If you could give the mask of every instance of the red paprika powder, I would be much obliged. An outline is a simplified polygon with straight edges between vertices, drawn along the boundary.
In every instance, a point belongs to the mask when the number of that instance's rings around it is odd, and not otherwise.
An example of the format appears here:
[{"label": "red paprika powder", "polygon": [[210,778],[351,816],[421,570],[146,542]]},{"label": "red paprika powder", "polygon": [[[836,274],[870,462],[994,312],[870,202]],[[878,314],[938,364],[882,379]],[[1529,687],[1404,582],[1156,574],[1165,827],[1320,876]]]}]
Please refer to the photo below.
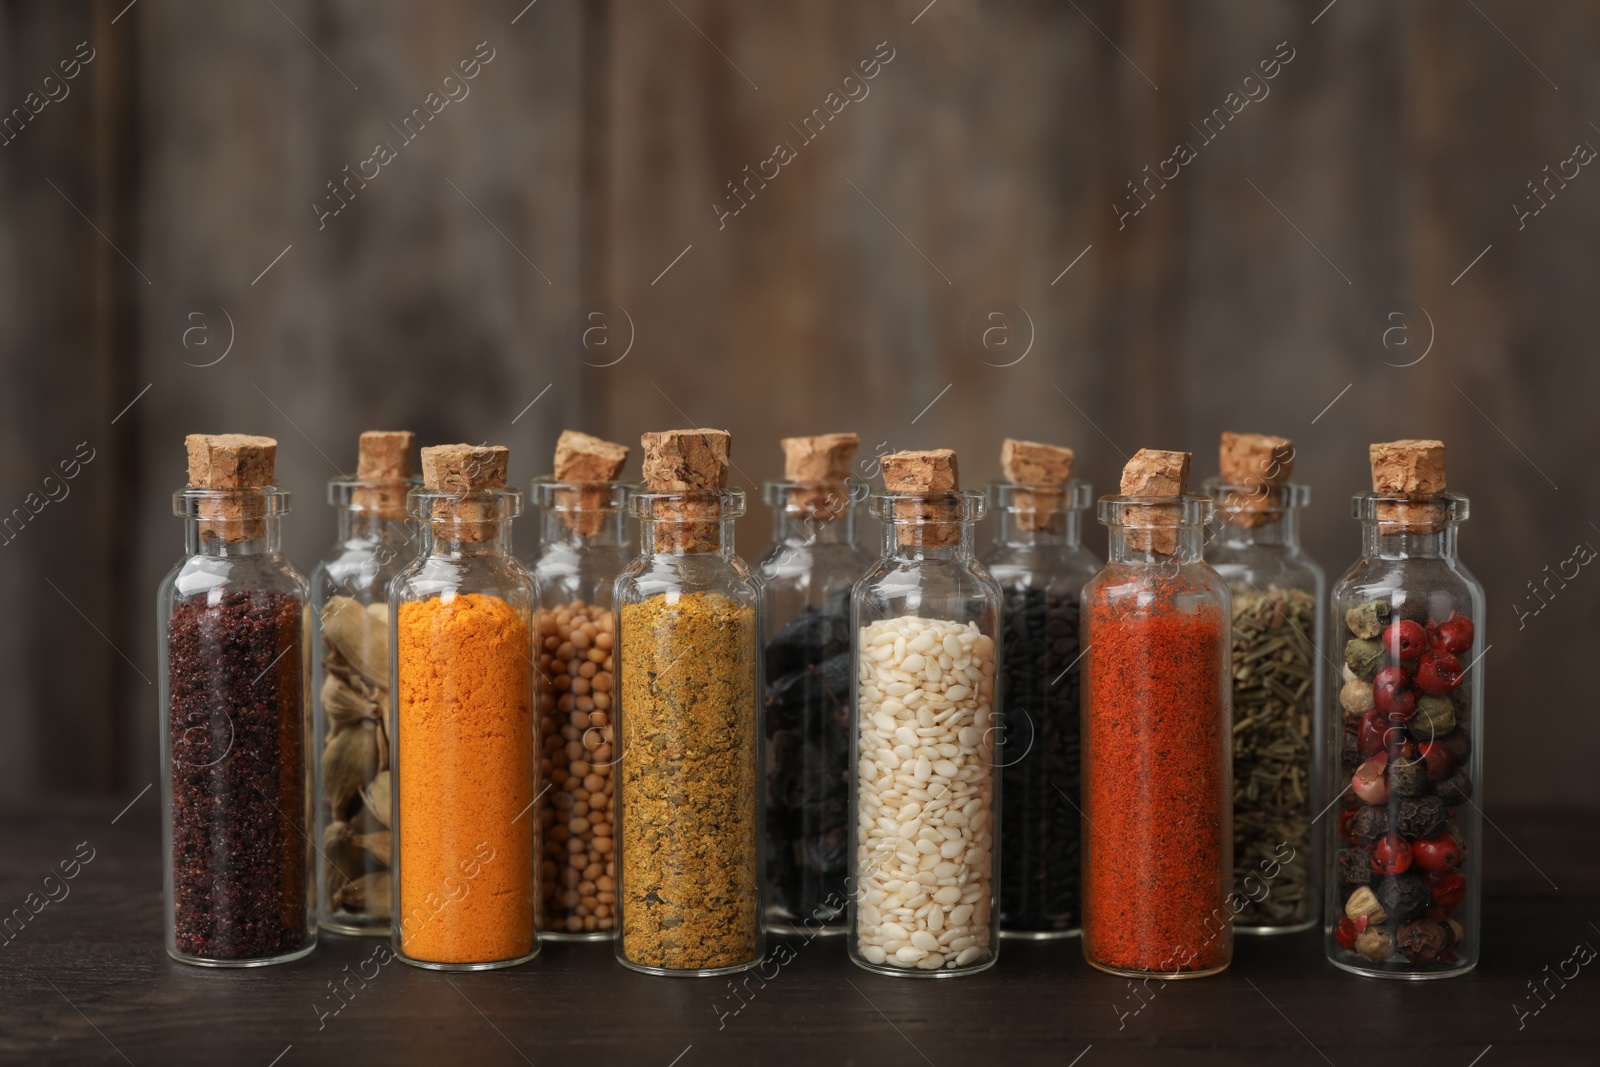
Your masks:
[{"label": "red paprika powder", "polygon": [[[1087,961],[1102,970],[1131,975],[1199,976],[1223,970],[1232,958],[1231,714],[1229,594],[1221,577],[1200,559],[1201,526],[1209,517],[1210,501],[1183,495],[1183,478],[1165,492],[1103,498],[1099,516],[1110,528],[1109,562],[1083,591],[1082,791],[1084,811],[1083,948]],[[1129,494],[1130,473],[1139,462],[1176,464],[1182,453],[1139,453],[1124,474],[1124,493]]]}]

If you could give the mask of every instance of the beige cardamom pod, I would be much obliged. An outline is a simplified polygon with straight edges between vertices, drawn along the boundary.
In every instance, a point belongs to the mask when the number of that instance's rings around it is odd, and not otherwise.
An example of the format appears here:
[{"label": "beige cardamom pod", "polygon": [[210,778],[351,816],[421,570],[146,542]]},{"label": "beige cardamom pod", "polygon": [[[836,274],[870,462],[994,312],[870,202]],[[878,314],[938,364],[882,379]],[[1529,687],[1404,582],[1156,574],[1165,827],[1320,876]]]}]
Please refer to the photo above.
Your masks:
[{"label": "beige cardamom pod", "polygon": [[386,827],[391,827],[392,811],[391,773],[387,769],[376,774],[369,783],[360,790],[366,813]]},{"label": "beige cardamom pod", "polygon": [[380,712],[379,706],[337,674],[327,672],[320,694],[323,709],[329,720],[329,737],[364,720],[376,720]]},{"label": "beige cardamom pod", "polygon": [[332,821],[323,829],[322,851],[327,860],[324,891],[330,900],[335,899],[340,891],[354,879],[366,872],[367,867],[362,850],[355,842],[355,838],[347,824],[341,821]]},{"label": "beige cardamom pod", "polygon": [[386,829],[372,833],[355,835],[353,841],[357,846],[367,851],[383,866],[391,866],[392,858],[392,832]]},{"label": "beige cardamom pod", "polygon": [[322,771],[324,794],[330,809],[336,817],[342,818],[349,813],[363,786],[377,773],[379,754],[377,721],[366,720],[351,728],[337,731],[329,741],[323,753]]},{"label": "beige cardamom pod", "polygon": [[388,870],[366,874],[345,885],[334,895],[334,905],[353,912],[369,914],[378,918],[390,918],[392,910],[392,876]]},{"label": "beige cardamom pod", "polygon": [[322,632],[325,642],[347,663],[369,683],[380,689],[386,688],[389,670],[388,627],[354,599],[344,596],[336,596],[329,599],[322,611]]}]

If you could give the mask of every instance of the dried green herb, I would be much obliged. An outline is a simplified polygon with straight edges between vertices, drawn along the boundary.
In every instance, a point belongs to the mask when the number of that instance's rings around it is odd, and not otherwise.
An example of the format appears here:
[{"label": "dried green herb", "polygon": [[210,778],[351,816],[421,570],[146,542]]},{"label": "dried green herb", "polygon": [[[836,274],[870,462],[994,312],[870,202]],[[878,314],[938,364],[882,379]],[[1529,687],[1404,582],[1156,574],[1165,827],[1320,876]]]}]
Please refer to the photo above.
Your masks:
[{"label": "dried green herb", "polygon": [[1312,747],[1315,689],[1315,597],[1307,591],[1270,587],[1265,595],[1248,588],[1233,591],[1234,843],[1235,889],[1245,906],[1234,921],[1243,926],[1292,926],[1308,920],[1311,907],[1309,875],[1311,861]]}]

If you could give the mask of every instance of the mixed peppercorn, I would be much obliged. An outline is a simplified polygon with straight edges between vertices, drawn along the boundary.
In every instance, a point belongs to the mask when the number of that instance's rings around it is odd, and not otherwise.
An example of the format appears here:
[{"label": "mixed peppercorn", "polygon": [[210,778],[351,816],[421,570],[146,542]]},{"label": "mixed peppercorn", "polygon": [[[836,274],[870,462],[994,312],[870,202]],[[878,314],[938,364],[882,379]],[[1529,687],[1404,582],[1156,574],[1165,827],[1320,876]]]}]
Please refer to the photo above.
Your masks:
[{"label": "mixed peppercorn", "polygon": [[1444,620],[1419,616],[1411,607],[1372,599],[1345,613],[1345,682],[1339,694],[1344,724],[1342,766],[1349,779],[1337,828],[1343,844],[1336,855],[1336,873],[1344,912],[1333,928],[1336,944],[1377,965],[1400,957],[1412,964],[1457,964],[1464,928],[1451,914],[1467,895],[1467,881],[1461,872],[1465,851],[1453,810],[1471,799],[1472,781],[1466,768],[1473,744],[1468,730],[1470,697],[1461,656],[1471,650],[1475,631],[1471,619],[1451,612]]}]

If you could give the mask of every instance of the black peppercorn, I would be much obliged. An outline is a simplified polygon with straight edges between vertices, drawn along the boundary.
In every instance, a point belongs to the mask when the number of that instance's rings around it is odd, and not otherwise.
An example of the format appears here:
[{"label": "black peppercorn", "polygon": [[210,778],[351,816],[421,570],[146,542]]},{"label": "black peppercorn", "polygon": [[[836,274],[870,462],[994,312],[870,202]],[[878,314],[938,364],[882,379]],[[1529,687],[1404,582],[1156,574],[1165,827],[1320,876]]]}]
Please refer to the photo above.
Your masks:
[{"label": "black peppercorn", "polygon": [[1353,774],[1356,770],[1365,760],[1359,751],[1357,735],[1347,732],[1343,736],[1344,740],[1341,751],[1341,764],[1345,774]]},{"label": "black peppercorn", "polygon": [[1386,807],[1362,806],[1355,814],[1348,825],[1349,835],[1354,839],[1364,845],[1369,846],[1389,831],[1389,816]]},{"label": "black peppercorn", "polygon": [[1369,884],[1373,873],[1370,864],[1370,854],[1365,848],[1344,848],[1337,853],[1337,865],[1340,883],[1347,886],[1363,886]]},{"label": "black peppercorn", "polygon": [[1431,893],[1420,875],[1414,872],[1382,877],[1377,887],[1376,896],[1393,922],[1405,923],[1422,916],[1431,902]]},{"label": "black peppercorn", "polygon": [[1425,796],[1417,798],[1405,798],[1400,801],[1395,824],[1395,830],[1409,840],[1432,836],[1444,830],[1448,820],[1448,810],[1443,800],[1435,796]]},{"label": "black peppercorn", "polygon": [[1388,764],[1387,773],[1391,794],[1403,797],[1416,797],[1426,792],[1428,784],[1425,764],[1421,759],[1411,761],[1398,759]]},{"label": "black peppercorn", "polygon": [[1059,933],[1079,926],[1081,829],[1078,802],[1081,753],[1078,701],[1079,604],[1076,596],[1029,586],[1009,586],[1004,589],[1002,685],[1008,749],[1001,781],[1001,802],[1006,815],[1001,832],[1001,917],[1004,930]]},{"label": "black peppercorn", "polygon": [[[1398,599],[1392,603],[1392,612],[1398,619],[1413,621],[1425,626],[1430,621],[1430,612],[1427,602],[1421,598],[1409,597],[1404,599]],[[1404,593],[1399,593],[1396,597],[1403,597]]]},{"label": "black peppercorn", "polygon": [[776,913],[791,924],[812,920],[827,926],[841,921],[835,914],[847,894],[848,778],[840,769],[848,766],[850,744],[849,713],[852,679],[849,648],[849,586],[828,596],[821,609],[807,607],[769,641],[766,653],[767,678],[765,727],[769,746],[766,817],[768,892]]},{"label": "black peppercorn", "polygon": [[1437,923],[1425,920],[1406,922],[1397,932],[1397,944],[1400,951],[1413,963],[1430,963],[1449,946],[1450,937],[1444,927]]},{"label": "black peppercorn", "polygon": [[1455,764],[1464,764],[1470,755],[1472,747],[1470,735],[1463,728],[1459,727],[1438,739]]},{"label": "black peppercorn", "polygon": [[1436,790],[1439,799],[1451,806],[1458,806],[1467,802],[1472,793],[1471,779],[1463,769],[1458,768],[1450,777],[1437,783]]},{"label": "black peppercorn", "polygon": [[803,609],[799,615],[775,635],[767,647],[765,661],[768,682],[775,682],[821,660],[849,651],[849,617],[847,603],[842,612],[830,613],[810,607]]}]

